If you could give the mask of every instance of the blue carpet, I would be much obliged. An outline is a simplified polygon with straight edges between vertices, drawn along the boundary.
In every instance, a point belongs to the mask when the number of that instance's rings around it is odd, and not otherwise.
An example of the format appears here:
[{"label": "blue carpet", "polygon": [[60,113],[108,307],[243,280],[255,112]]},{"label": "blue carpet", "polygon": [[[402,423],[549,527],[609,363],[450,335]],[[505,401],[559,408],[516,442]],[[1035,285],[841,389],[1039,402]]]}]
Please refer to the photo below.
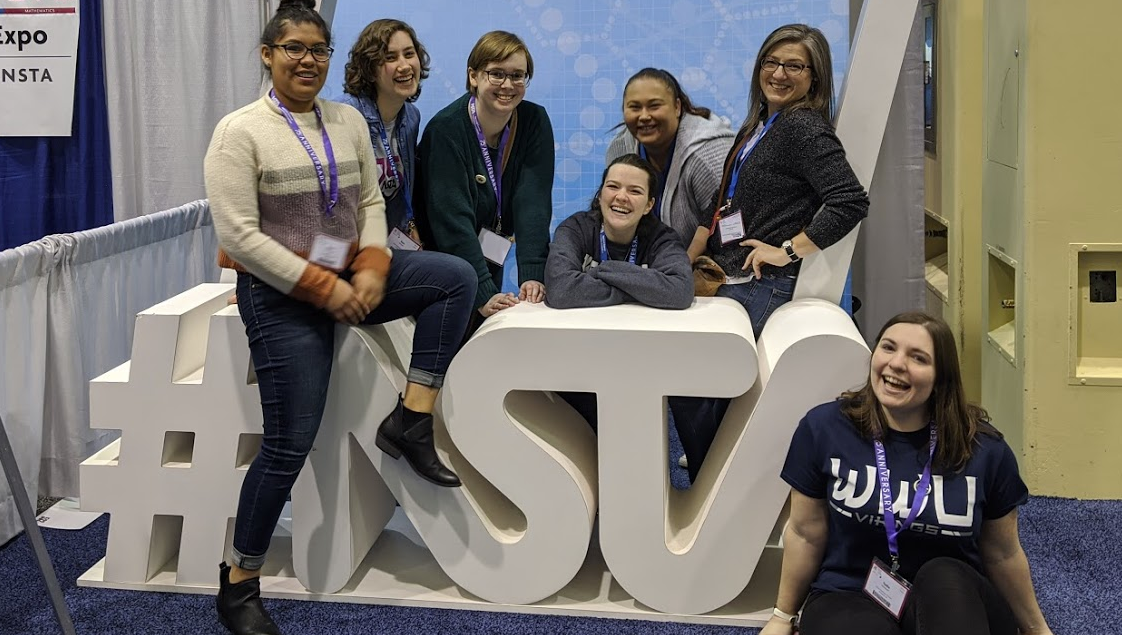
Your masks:
[{"label": "blue carpet", "polygon": [[[1022,541],[1029,558],[1040,603],[1056,635],[1122,635],[1122,585],[1117,572],[1122,568],[1122,551],[1118,546],[1115,528],[1122,526],[1122,501],[1078,501],[1033,497],[1021,512]],[[292,635],[398,634],[455,635],[483,634],[694,635],[753,635],[756,630],[650,622],[540,616],[483,612],[272,600],[267,604],[279,623]],[[90,635],[146,634],[204,635],[225,633],[214,618],[212,596],[112,591],[77,587],[74,580],[104,555],[109,520],[103,517],[83,531],[44,530],[44,535],[79,634]],[[58,634],[58,629],[27,539],[21,536],[0,549],[0,635]],[[675,483],[682,486],[685,472],[675,465],[680,449],[671,448],[668,458]]]}]

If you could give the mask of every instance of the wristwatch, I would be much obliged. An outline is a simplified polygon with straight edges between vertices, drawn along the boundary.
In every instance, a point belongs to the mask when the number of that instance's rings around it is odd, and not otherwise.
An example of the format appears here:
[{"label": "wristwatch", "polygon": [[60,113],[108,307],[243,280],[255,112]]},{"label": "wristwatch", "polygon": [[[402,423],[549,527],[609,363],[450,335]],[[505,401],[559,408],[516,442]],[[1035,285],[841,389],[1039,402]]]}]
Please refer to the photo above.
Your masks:
[{"label": "wristwatch", "polygon": [[792,240],[786,240],[781,245],[784,250],[792,263],[800,260],[801,259],[794,250]]}]

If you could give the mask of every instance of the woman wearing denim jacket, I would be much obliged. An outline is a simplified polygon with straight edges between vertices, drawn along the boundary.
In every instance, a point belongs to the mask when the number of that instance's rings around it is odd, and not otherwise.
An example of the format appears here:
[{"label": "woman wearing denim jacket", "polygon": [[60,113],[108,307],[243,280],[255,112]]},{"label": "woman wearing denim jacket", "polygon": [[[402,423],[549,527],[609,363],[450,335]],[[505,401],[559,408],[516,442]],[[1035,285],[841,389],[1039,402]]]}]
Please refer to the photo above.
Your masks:
[{"label": "woman wearing denim jacket", "polygon": [[351,49],[345,69],[344,96],[337,100],[355,107],[366,119],[379,170],[379,186],[386,201],[386,213],[390,247],[397,249],[417,250],[420,245],[413,214],[416,153],[420,124],[420,112],[414,104],[421,94],[421,82],[430,75],[430,57],[411,26],[397,19],[378,19],[366,26]]}]

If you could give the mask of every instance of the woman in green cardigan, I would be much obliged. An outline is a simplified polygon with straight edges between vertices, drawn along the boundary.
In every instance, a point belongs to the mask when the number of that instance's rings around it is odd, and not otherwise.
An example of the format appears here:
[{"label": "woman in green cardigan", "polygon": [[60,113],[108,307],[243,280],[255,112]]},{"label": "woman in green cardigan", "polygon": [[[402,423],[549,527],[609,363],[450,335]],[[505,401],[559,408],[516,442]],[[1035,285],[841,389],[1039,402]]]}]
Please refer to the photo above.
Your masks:
[{"label": "woman in green cardigan", "polygon": [[[475,305],[482,319],[521,301],[540,302],[545,299],[544,274],[552,212],[551,196],[554,172],[554,137],[549,117],[543,107],[523,99],[533,72],[533,60],[523,41],[509,32],[493,31],[480,37],[467,62],[467,93],[437,113],[425,128],[419,148],[417,221],[425,247],[462,257],[475,268],[480,280]],[[519,294],[501,294],[503,261],[516,239]]]}]

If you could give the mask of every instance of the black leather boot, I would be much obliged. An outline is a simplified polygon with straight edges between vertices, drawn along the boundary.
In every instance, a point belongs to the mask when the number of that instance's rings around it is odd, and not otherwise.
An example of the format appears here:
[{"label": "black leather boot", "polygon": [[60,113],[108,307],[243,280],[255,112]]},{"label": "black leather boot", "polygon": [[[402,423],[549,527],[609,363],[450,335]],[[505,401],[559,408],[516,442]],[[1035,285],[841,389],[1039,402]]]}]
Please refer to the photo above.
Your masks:
[{"label": "black leather boot", "polygon": [[216,600],[219,621],[234,635],[281,635],[281,631],[265,610],[260,599],[260,578],[253,578],[231,585],[229,577],[231,568],[224,562],[219,565],[220,571],[220,585]]},{"label": "black leather boot", "polygon": [[404,409],[401,397],[395,408],[379,427],[376,438],[376,446],[395,459],[403,455],[418,475],[430,482],[442,487],[457,487],[462,484],[457,475],[441,463],[434,446],[433,429],[433,417],[428,415],[407,429],[404,428]]}]

